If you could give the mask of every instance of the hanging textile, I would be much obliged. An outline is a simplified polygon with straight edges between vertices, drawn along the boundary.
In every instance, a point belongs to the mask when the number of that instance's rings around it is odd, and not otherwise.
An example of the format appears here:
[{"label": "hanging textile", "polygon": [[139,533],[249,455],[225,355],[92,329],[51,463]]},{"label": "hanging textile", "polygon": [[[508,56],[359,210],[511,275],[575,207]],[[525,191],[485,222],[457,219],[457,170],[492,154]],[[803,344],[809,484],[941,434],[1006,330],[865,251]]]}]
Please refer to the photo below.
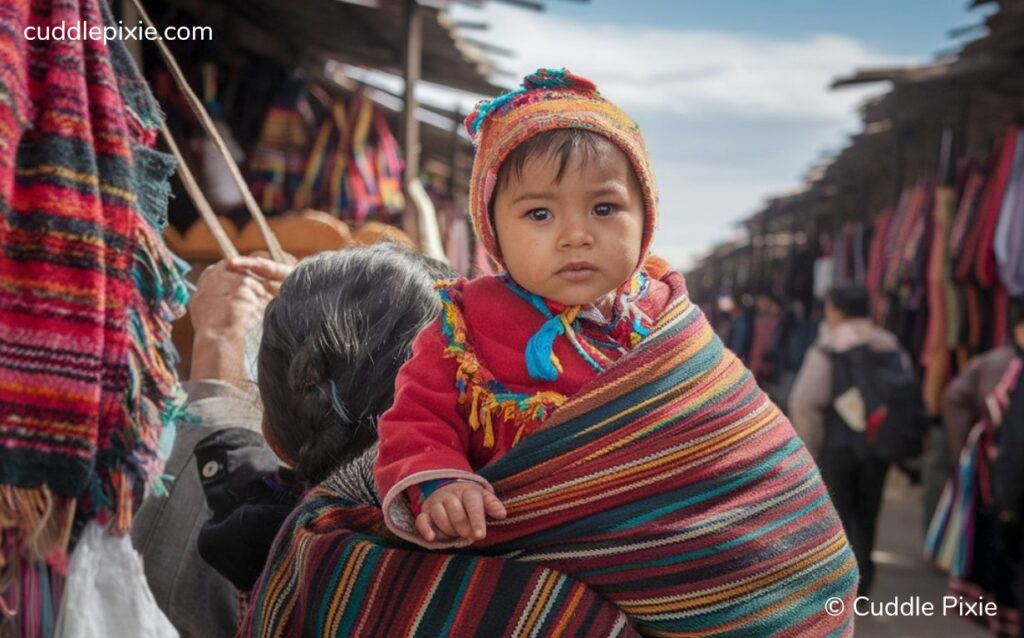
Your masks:
[{"label": "hanging textile", "polygon": [[360,224],[371,219],[387,221],[404,209],[405,203],[402,187],[402,166],[398,144],[387,125],[386,120],[378,107],[364,95],[356,94],[346,106],[339,98],[333,105],[329,115],[321,123],[315,139],[308,153],[303,178],[296,192],[292,205],[294,211],[310,207],[327,211],[333,215]]},{"label": "hanging textile", "polygon": [[351,160],[349,164],[348,175],[351,197],[351,215],[356,223],[361,223],[367,218],[371,210],[379,209],[382,202],[377,185],[374,157],[375,151],[368,145],[374,108],[372,102],[360,93],[353,100],[354,121],[351,142]]},{"label": "hanging textile", "polygon": [[846,260],[847,254],[844,229],[834,236],[832,244],[834,250],[832,260],[832,285],[838,286],[849,283],[847,273]]},{"label": "hanging textile", "polygon": [[248,180],[251,191],[265,213],[285,212],[293,199],[300,182],[311,142],[311,129],[312,115],[307,98],[307,84],[304,79],[292,77],[282,86],[269,108],[264,119],[256,148],[251,159]]},{"label": "hanging textile", "polygon": [[[345,104],[338,98],[331,107],[329,115],[321,122],[316,136],[307,156],[302,180],[296,192],[292,207],[295,211],[311,207],[323,209],[337,216],[340,211],[337,207],[337,202],[330,198],[326,185],[333,149],[345,146],[345,139],[348,133],[348,121]],[[344,170],[344,153],[341,158],[333,163],[342,162],[340,169]]]},{"label": "hanging textile", "polygon": [[377,138],[376,158],[377,162],[378,185],[383,206],[387,213],[392,216],[401,214],[405,207],[405,199],[402,188],[403,180],[403,162],[401,158],[401,150],[397,140],[391,131],[381,109],[376,108],[374,114],[374,126]]},{"label": "hanging textile", "polygon": [[955,193],[951,187],[939,187],[935,193],[929,242],[930,246],[926,276],[927,326],[920,362],[924,370],[923,397],[927,411],[932,415],[940,414],[943,388],[950,379],[950,355],[947,343],[948,308],[953,302],[951,271],[948,255],[950,228],[955,207]]},{"label": "hanging textile", "polygon": [[1010,296],[1024,295],[1024,131],[1017,131],[1015,138],[1015,151],[1008,183],[1001,206],[995,232],[993,250],[1000,277]]},{"label": "hanging textile", "polygon": [[1021,614],[1009,604],[1013,595],[1007,592],[1010,576],[1005,559],[997,549],[993,503],[993,460],[998,458],[1000,431],[1023,365],[1021,358],[1016,356],[1011,362],[996,387],[986,399],[987,413],[971,429],[955,470],[948,480],[927,532],[924,547],[925,556],[937,566],[950,574],[949,594],[976,600],[981,599],[997,603],[996,615],[975,617],[975,621],[988,626],[999,636],[1018,636]]},{"label": "hanging textile", "polygon": [[24,635],[53,620],[73,517],[82,522],[95,518],[119,534],[125,533],[149,480],[162,472],[161,451],[184,399],[173,370],[174,351],[170,341],[170,322],[184,313],[188,290],[183,271],[161,242],[173,159],[152,149],[159,125],[159,109],[120,40],[50,40],[46,46],[27,46],[23,36],[28,25],[44,29],[63,23],[115,24],[101,0],[51,3],[39,0],[0,3],[0,126],[0,314],[0,587],[21,604],[14,633]]},{"label": "hanging textile", "polygon": [[972,235],[976,235],[978,229],[977,218],[980,202],[986,183],[986,172],[977,166],[968,166],[963,191],[960,198],[956,217],[950,239],[951,255],[954,265],[954,277],[960,284],[968,281],[969,268],[973,260],[974,251],[976,247],[976,239],[972,239]]},{"label": "hanging textile", "polygon": [[974,262],[974,273],[979,284],[985,288],[993,288],[997,283],[997,270],[995,258],[994,245],[995,234],[1004,198],[1009,182],[1017,144],[1017,129],[1011,129],[1004,137],[995,168],[988,183],[980,205],[979,218],[979,242]]},{"label": "hanging textile", "polygon": [[882,282],[887,252],[887,242],[894,214],[890,209],[879,214],[875,222],[875,226],[870,245],[868,258],[867,271],[865,277],[865,286],[871,300],[871,306],[874,310],[874,316],[877,323],[884,310],[882,303]]}]

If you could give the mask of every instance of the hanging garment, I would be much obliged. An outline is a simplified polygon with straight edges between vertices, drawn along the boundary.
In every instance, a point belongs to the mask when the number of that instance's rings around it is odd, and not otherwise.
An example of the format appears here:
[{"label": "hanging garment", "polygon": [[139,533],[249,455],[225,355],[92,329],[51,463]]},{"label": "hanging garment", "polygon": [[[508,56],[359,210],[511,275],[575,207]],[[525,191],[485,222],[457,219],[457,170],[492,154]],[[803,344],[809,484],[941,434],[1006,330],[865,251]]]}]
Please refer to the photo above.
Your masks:
[{"label": "hanging garment", "polygon": [[375,107],[374,118],[374,128],[377,142],[376,157],[376,163],[379,191],[384,208],[383,213],[390,217],[400,214],[405,209],[405,200],[403,190],[403,162],[401,158],[401,150],[397,140],[391,131],[381,109]]},{"label": "hanging garment", "polygon": [[857,223],[853,229],[851,254],[853,258],[852,271],[852,279],[854,283],[862,285],[866,282],[868,239],[868,231],[863,223]]},{"label": "hanging garment", "polygon": [[881,323],[881,317],[884,312],[881,301],[883,292],[882,287],[887,251],[887,243],[894,215],[891,210],[887,210],[878,215],[875,221],[875,226],[871,240],[869,249],[865,279],[865,285],[870,298],[876,323]]},{"label": "hanging garment", "polygon": [[998,457],[997,443],[1005,414],[1024,364],[1020,357],[1014,357],[994,391],[986,399],[988,414],[972,428],[958,461],[958,466],[946,485],[927,532],[924,549],[926,555],[936,566],[950,573],[950,595],[966,596],[975,601],[980,597],[997,604],[997,613],[993,616],[977,617],[976,621],[990,626],[998,636],[1016,636],[1020,626],[1020,613],[1007,603],[1013,598],[1008,591],[1010,576],[1005,559],[997,552],[996,529],[994,525],[992,484],[993,460]]},{"label": "hanging garment", "polygon": [[940,186],[935,193],[929,242],[930,246],[926,277],[927,327],[920,362],[924,370],[923,397],[927,411],[933,415],[939,414],[941,407],[942,391],[950,376],[950,354],[947,345],[947,310],[952,301],[953,294],[948,253],[950,226],[956,203],[953,188]]},{"label": "hanging garment", "polygon": [[972,234],[976,236],[978,226],[976,222],[977,213],[986,182],[986,176],[983,170],[977,167],[971,166],[968,171],[950,238],[951,256],[954,263],[954,276],[958,282],[966,282],[968,275],[968,270],[973,259],[976,241],[971,239]]},{"label": "hanging garment", "polygon": [[351,194],[351,210],[347,211],[357,224],[362,223],[372,211],[379,209],[382,203],[377,184],[376,174],[375,151],[368,146],[374,109],[372,102],[363,95],[357,95],[353,101],[354,119],[352,123],[351,150],[351,157],[348,163],[348,187]]},{"label": "hanging garment", "polygon": [[1006,191],[1001,205],[994,238],[994,254],[1000,277],[1010,296],[1018,296],[1024,294],[1024,131],[1019,131],[1016,137],[1014,159]]},{"label": "hanging garment", "polygon": [[265,213],[285,212],[292,201],[301,179],[312,135],[308,101],[307,83],[304,79],[292,77],[282,86],[267,112],[262,125],[257,145],[250,162],[248,181],[252,193]]},{"label": "hanging garment", "polygon": [[815,260],[813,269],[814,275],[814,283],[813,287],[815,299],[824,300],[828,292],[834,286],[834,259],[830,256],[822,256]]},{"label": "hanging garment", "polygon": [[336,216],[340,216],[341,192],[341,177],[344,173],[347,157],[346,149],[349,132],[348,118],[344,102],[339,97],[332,106],[329,113],[321,122],[305,163],[302,181],[296,191],[292,206],[292,210],[303,210],[311,207],[327,211]]},{"label": "hanging garment", "polygon": [[845,234],[842,230],[834,236],[833,241],[834,252],[832,260],[832,285],[838,286],[848,283],[848,279],[846,269],[846,260],[847,254],[845,238]]},{"label": "hanging garment", "polygon": [[0,298],[0,567],[0,582],[19,593],[24,608],[14,632],[28,635],[30,625],[56,608],[59,593],[41,567],[61,572],[72,522],[96,519],[124,535],[149,480],[161,474],[161,448],[169,445],[173,421],[184,399],[173,370],[174,352],[170,339],[171,322],[184,313],[189,291],[180,265],[168,252],[159,234],[165,225],[172,159],[151,149],[159,126],[159,108],[120,40],[50,40],[46,46],[25,46],[25,27],[47,28],[64,23],[114,24],[107,6],[98,0],[65,1],[21,0],[0,6],[0,128]]},{"label": "hanging garment", "polygon": [[994,243],[995,233],[1014,160],[1017,142],[1017,130],[1011,128],[1004,138],[1000,152],[998,162],[988,182],[979,213],[979,229],[978,248],[975,255],[974,268],[975,276],[981,287],[992,288],[997,280],[997,267],[995,258]]}]

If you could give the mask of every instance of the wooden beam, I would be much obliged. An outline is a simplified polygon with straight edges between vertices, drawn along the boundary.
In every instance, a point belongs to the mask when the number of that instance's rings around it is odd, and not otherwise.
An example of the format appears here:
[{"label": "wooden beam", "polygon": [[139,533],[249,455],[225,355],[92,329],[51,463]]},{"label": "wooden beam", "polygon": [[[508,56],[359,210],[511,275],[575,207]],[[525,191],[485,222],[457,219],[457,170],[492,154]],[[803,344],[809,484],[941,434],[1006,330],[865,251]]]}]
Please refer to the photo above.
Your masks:
[{"label": "wooden beam", "polygon": [[[122,0],[120,14],[122,21],[125,25],[134,25],[140,22],[140,17],[138,12],[131,0]],[[142,41],[138,39],[130,38],[124,41],[124,45],[140,70],[143,68],[142,47]]]},{"label": "wooden beam", "polygon": [[452,132],[450,154],[450,165],[451,169],[448,181],[448,186],[449,196],[455,199],[455,195],[459,162],[458,161],[462,144],[460,133],[460,129],[462,126],[462,120],[463,116],[460,109],[457,106],[449,115],[455,122]]},{"label": "wooden beam", "polygon": [[[405,0],[405,27],[404,94],[403,135],[402,139],[405,163],[404,168],[404,179],[406,186],[419,178],[419,159],[420,151],[419,124],[416,115],[417,104],[415,94],[416,86],[421,77],[422,59],[423,27],[422,10],[417,0]],[[419,234],[418,213],[411,197],[407,197],[405,210],[403,216],[403,227],[417,245],[420,245]]]}]

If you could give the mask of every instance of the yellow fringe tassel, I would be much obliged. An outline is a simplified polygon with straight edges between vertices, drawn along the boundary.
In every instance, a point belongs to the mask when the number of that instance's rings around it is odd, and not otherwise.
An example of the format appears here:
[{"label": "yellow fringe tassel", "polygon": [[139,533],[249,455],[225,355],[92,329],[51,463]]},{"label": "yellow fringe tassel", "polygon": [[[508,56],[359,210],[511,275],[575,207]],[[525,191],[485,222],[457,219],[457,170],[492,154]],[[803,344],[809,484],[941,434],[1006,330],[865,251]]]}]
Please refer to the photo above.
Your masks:
[{"label": "yellow fringe tassel", "polygon": [[[76,505],[76,500],[54,495],[47,487],[23,488],[6,485],[0,487],[0,533],[5,535],[13,533],[20,537],[21,551],[23,557],[29,560],[44,561],[54,553],[67,551]],[[0,569],[6,565],[6,558],[0,553]]]}]

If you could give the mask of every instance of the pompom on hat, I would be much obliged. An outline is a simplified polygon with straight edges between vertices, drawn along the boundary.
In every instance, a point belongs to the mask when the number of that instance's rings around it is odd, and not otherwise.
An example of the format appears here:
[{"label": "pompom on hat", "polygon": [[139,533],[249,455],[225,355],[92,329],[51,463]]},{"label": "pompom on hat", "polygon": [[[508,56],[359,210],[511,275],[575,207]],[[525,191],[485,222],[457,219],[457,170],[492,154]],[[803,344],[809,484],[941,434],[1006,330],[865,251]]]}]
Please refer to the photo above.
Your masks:
[{"label": "pompom on hat", "polygon": [[475,231],[488,254],[504,269],[504,264],[488,212],[488,205],[496,187],[499,170],[511,151],[528,139],[542,132],[560,129],[581,129],[601,135],[615,144],[629,159],[640,185],[645,207],[644,229],[640,254],[642,262],[648,253],[657,219],[658,201],[654,175],[647,149],[638,125],[624,112],[601,95],[593,82],[563,69],[541,69],[523,79],[522,86],[490,100],[481,101],[464,121],[476,148],[469,193],[469,209]]}]

